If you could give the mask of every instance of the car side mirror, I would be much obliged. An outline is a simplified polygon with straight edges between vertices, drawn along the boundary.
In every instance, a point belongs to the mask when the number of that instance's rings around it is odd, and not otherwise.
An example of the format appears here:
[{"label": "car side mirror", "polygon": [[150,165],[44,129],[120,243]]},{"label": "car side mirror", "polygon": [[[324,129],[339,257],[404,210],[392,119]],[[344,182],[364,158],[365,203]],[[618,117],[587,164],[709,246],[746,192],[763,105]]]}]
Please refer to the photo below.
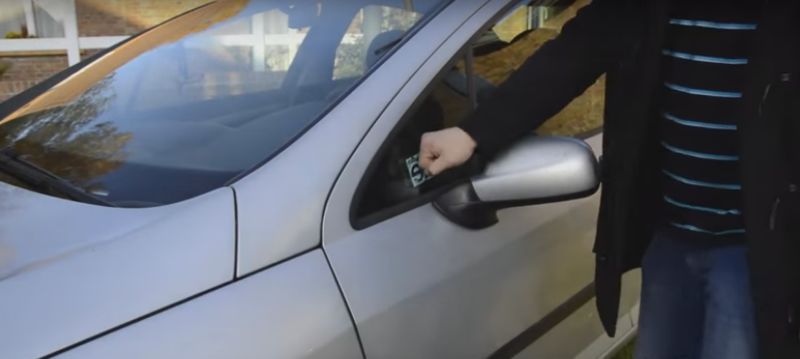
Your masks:
[{"label": "car side mirror", "polygon": [[595,193],[599,187],[598,163],[592,150],[585,142],[574,138],[529,136],[521,140],[490,162],[483,173],[472,178],[469,182],[459,185],[442,195],[434,201],[435,208],[447,218],[457,224],[470,229],[481,229],[498,223],[497,210],[505,208],[556,202],[586,197]]}]

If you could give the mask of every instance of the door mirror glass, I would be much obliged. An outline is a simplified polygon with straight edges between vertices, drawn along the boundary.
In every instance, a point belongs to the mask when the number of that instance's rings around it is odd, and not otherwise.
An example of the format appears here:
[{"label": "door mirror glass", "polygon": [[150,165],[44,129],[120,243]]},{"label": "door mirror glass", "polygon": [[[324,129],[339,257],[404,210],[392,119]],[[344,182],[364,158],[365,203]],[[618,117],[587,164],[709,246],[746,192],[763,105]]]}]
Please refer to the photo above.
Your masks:
[{"label": "door mirror glass", "polygon": [[590,147],[581,140],[563,137],[543,137],[531,136],[523,139],[495,158],[481,175],[473,177],[469,182],[459,186],[444,194],[435,201],[435,207],[450,220],[465,227],[477,229],[491,226],[497,222],[496,211],[503,208],[555,202],[585,197],[595,193],[599,187],[598,165],[594,154]]}]

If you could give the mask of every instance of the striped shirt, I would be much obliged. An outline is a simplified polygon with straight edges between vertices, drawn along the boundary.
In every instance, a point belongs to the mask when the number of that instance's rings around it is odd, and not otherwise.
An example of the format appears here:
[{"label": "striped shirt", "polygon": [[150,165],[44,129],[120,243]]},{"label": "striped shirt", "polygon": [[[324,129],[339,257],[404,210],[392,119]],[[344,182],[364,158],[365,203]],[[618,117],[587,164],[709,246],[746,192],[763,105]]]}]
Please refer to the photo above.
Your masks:
[{"label": "striped shirt", "polygon": [[741,208],[742,197],[739,170],[738,115],[741,111],[746,68],[757,24],[757,7],[742,1],[710,1],[674,0],[665,33],[666,37],[662,51],[662,80],[657,114],[661,130],[663,193],[663,223],[676,230],[709,238],[741,238],[745,233]]}]

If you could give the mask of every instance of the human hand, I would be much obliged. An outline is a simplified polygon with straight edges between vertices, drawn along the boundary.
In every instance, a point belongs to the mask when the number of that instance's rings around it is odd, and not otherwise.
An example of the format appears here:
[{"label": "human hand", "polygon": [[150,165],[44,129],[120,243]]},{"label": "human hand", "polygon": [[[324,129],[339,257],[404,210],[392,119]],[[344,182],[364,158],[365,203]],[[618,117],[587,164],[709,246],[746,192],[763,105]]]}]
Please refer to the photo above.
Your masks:
[{"label": "human hand", "polygon": [[443,130],[425,133],[421,139],[419,161],[420,165],[429,175],[434,176],[446,170],[460,165],[466,162],[473,155],[476,145],[476,143],[472,137],[460,128],[456,127],[452,127]]}]

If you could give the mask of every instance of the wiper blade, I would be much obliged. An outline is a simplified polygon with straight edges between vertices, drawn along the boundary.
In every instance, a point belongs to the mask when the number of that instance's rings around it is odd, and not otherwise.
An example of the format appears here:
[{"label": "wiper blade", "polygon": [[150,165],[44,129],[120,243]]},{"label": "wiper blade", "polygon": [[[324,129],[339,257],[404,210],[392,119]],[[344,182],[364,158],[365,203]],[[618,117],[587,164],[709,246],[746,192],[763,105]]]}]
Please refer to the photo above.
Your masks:
[{"label": "wiper blade", "polygon": [[10,146],[0,149],[0,170],[12,176],[18,180],[36,189],[57,192],[75,200],[100,205],[115,207],[115,205],[103,199],[97,197],[89,193],[67,181],[32,163],[22,158],[14,152]]},{"label": "wiper blade", "polygon": [[383,53],[389,50],[404,40],[406,36],[406,34],[404,34],[398,38],[393,40],[386,44],[379,47],[373,51],[374,55],[378,56],[379,57],[383,56]]}]

